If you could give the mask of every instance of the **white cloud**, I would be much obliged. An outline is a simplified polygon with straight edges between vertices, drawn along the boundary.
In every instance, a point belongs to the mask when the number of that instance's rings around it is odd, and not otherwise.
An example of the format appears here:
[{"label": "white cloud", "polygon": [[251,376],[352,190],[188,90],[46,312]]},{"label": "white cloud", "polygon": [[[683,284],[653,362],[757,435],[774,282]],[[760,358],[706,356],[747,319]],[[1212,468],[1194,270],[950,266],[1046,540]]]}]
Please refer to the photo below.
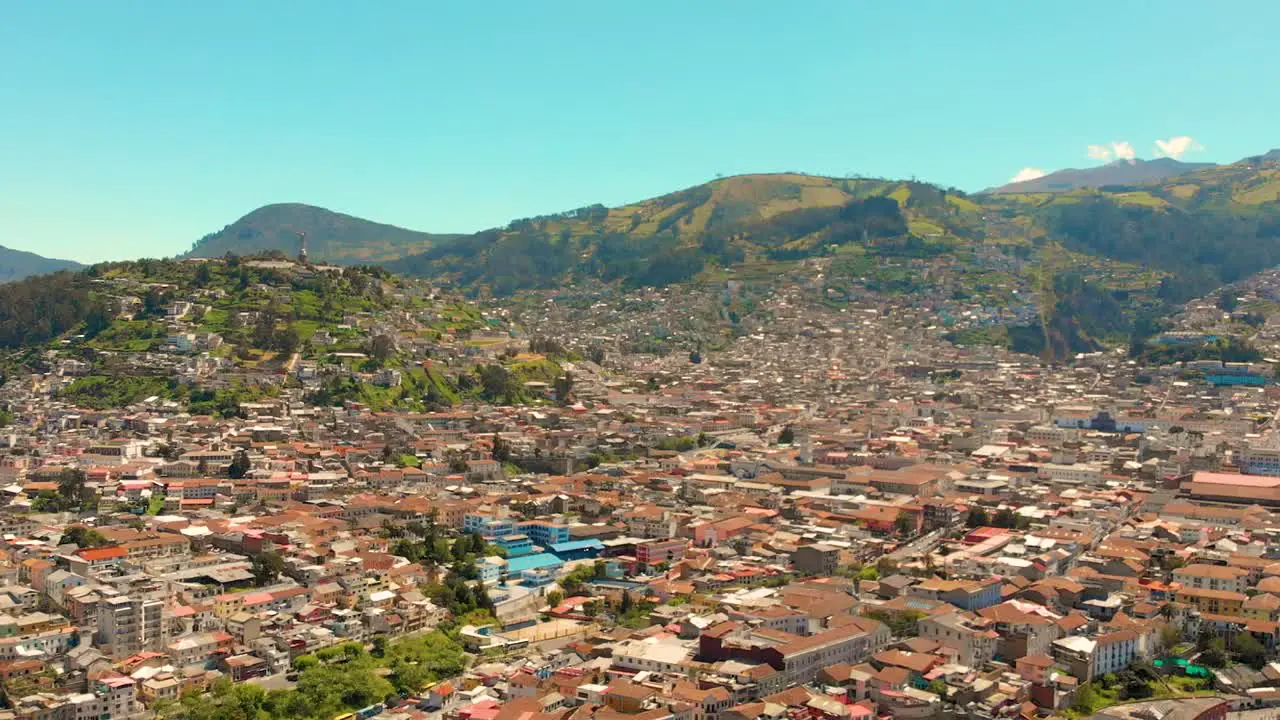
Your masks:
[{"label": "white cloud", "polygon": [[1092,145],[1087,146],[1087,155],[1092,159],[1099,161],[1106,161],[1113,158],[1125,160],[1132,160],[1137,156],[1132,144],[1127,141],[1114,141],[1108,144]]},{"label": "white cloud", "polygon": [[1048,174],[1043,169],[1032,167],[1024,167],[1008,182],[1013,183],[1023,182],[1038,179]]},{"label": "white cloud", "polygon": [[1198,151],[1204,149],[1201,145],[1195,141],[1191,136],[1177,136],[1164,140],[1157,139],[1155,142],[1157,156],[1179,159],[1181,156],[1190,151]]}]

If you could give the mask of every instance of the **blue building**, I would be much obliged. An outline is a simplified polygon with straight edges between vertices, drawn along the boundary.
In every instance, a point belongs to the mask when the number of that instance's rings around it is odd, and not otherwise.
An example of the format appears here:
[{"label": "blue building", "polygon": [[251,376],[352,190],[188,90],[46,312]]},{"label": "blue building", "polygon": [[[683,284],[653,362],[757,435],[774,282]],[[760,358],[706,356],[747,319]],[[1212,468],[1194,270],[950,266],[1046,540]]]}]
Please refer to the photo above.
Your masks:
[{"label": "blue building", "polygon": [[549,548],[551,552],[566,562],[576,560],[594,558],[600,555],[604,548],[603,543],[597,539],[587,539],[550,544]]},{"label": "blue building", "polygon": [[570,529],[567,525],[552,523],[544,521],[533,520],[520,523],[518,529],[529,536],[535,544],[546,546],[567,542],[571,539]]},{"label": "blue building", "polygon": [[531,554],[534,552],[534,545],[532,540],[528,536],[521,534],[511,534],[499,537],[493,540],[495,544],[504,549],[508,558],[513,558]]},{"label": "blue building", "polygon": [[507,577],[512,581],[525,579],[527,573],[531,581],[543,581],[546,575],[550,573],[552,581],[564,566],[564,562],[554,554],[548,553],[538,553],[507,559]]},{"label": "blue building", "polygon": [[491,585],[499,583],[506,566],[506,560],[495,556],[480,558],[480,560],[477,564],[479,572],[479,578],[482,583],[486,585]]},{"label": "blue building", "polygon": [[463,530],[467,533],[477,532],[488,538],[497,538],[516,533],[515,524],[509,520],[491,517],[487,515],[468,514],[464,516]]},{"label": "blue building", "polygon": [[1205,376],[1206,381],[1215,386],[1264,386],[1268,383],[1266,378],[1254,375],[1218,374],[1211,374]]},{"label": "blue building", "polygon": [[548,568],[539,568],[525,571],[520,581],[522,585],[533,587],[539,587],[549,585],[555,581],[558,574],[557,572]]}]

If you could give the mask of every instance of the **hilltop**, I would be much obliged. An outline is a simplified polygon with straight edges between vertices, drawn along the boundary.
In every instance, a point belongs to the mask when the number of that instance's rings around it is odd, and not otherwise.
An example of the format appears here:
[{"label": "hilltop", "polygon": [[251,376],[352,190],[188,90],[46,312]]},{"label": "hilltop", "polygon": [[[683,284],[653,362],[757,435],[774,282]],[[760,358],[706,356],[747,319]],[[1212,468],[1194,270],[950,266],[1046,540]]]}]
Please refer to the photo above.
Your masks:
[{"label": "hilltop", "polygon": [[74,261],[48,258],[33,253],[0,246],[0,283],[13,282],[30,276],[56,272],[62,270],[73,269],[81,267],[80,263]]},{"label": "hilltop", "polygon": [[383,262],[421,251],[436,242],[457,237],[452,235],[435,235],[371,221],[318,207],[299,203],[283,203],[264,206],[253,211],[217,232],[202,237],[185,256],[190,257],[220,257],[228,253],[247,255],[269,251],[281,251],[292,257],[298,250],[298,232],[306,233],[309,254],[313,261],[348,265]]}]

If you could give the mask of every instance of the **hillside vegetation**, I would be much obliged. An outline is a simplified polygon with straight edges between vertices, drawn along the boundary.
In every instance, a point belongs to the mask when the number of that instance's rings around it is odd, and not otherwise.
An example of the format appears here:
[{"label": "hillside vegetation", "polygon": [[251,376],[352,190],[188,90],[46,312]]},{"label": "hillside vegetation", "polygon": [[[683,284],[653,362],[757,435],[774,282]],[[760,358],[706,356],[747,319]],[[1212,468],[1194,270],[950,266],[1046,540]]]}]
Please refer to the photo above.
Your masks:
[{"label": "hillside vegetation", "polygon": [[650,200],[613,209],[591,206],[561,214],[516,220],[504,228],[436,243],[428,251],[387,264],[391,269],[409,274],[448,278],[464,286],[481,287],[500,295],[524,289],[547,288],[578,280],[596,279],[634,286],[665,285],[690,279],[712,267],[726,268],[761,261],[786,261],[834,254],[840,245],[872,246],[877,254],[914,256],[946,253],[961,242],[972,242],[981,236],[981,208],[963,195],[922,183],[828,178],[789,174],[730,177]]}]

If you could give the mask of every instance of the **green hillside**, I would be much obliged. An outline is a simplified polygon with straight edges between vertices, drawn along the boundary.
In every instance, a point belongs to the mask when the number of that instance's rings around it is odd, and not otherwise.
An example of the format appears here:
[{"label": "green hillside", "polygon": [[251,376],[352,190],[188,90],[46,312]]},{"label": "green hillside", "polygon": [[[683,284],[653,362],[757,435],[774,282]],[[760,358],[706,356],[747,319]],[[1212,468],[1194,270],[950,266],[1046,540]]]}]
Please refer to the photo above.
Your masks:
[{"label": "green hillside", "polygon": [[630,285],[664,285],[689,279],[707,270],[766,261],[785,261],[832,254],[842,245],[865,245],[884,255],[937,255],[981,239],[984,224],[981,207],[963,194],[922,183],[830,178],[793,174],[773,174],[725,178],[657,198],[617,208],[591,206],[561,214],[518,220],[503,228],[436,243],[425,252],[388,263],[390,269],[408,274],[446,278],[465,286],[480,286],[500,295],[524,289],[548,288],[583,279],[618,281]]}]

